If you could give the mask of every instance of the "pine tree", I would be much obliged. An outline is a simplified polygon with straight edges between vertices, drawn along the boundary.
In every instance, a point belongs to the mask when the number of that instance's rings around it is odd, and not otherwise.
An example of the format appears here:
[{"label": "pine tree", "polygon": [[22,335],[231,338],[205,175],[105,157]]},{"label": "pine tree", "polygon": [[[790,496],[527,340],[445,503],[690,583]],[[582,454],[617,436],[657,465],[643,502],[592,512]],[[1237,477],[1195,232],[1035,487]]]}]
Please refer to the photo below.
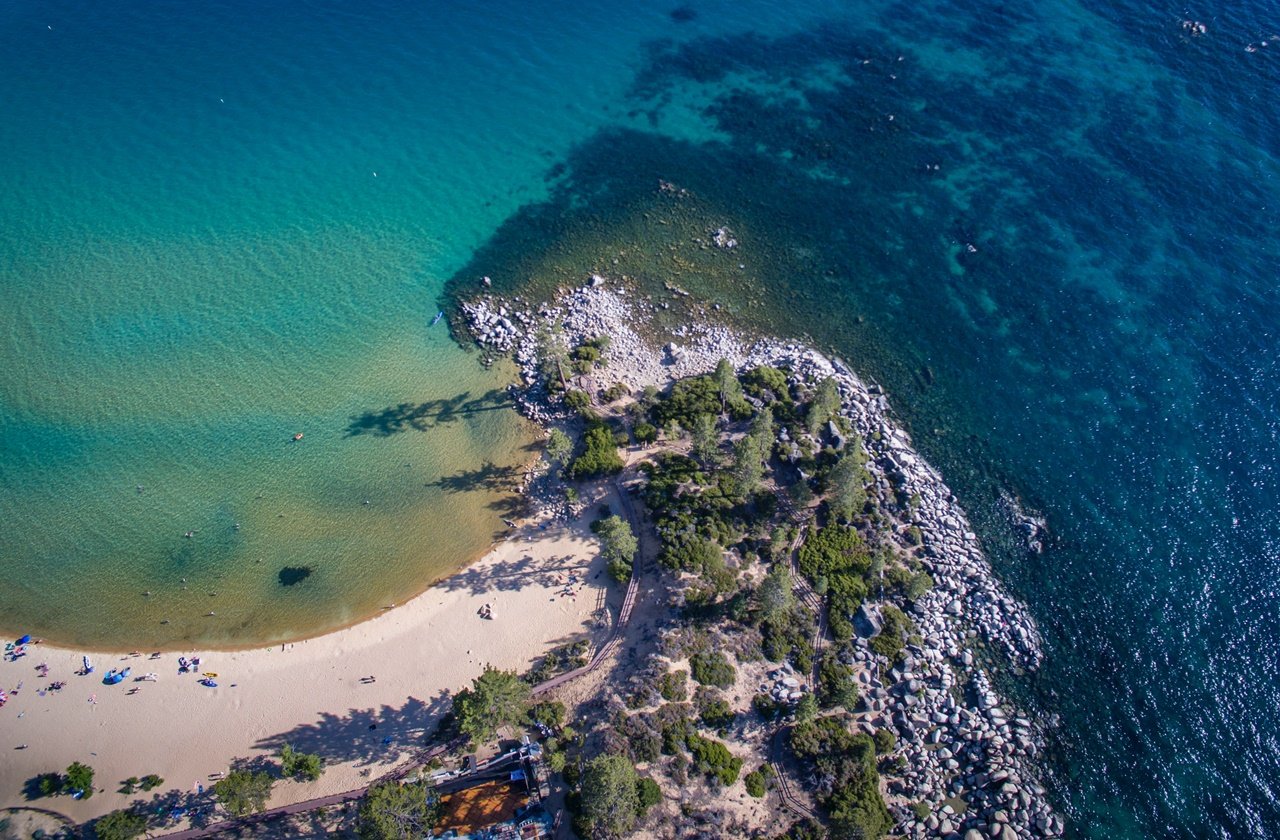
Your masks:
[{"label": "pine tree", "polygon": [[815,436],[819,434],[823,426],[837,414],[841,407],[841,400],[835,378],[828,377],[820,383],[810,404],[807,424],[809,432]]},{"label": "pine tree", "polygon": [[695,419],[691,430],[692,450],[694,457],[707,466],[715,466],[719,459],[719,434],[713,417],[709,414],[700,414]]},{"label": "pine tree", "polygon": [[721,403],[722,412],[727,412],[729,405],[742,401],[743,395],[742,387],[733,366],[727,359],[721,358],[715,367],[714,377]]}]

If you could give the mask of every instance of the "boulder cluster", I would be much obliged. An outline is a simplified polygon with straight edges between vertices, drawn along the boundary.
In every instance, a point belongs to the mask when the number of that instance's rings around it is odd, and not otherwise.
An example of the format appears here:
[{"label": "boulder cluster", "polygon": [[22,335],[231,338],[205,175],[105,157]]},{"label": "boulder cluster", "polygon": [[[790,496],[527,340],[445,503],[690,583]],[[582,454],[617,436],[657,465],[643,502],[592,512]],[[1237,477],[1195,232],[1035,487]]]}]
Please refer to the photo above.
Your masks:
[{"label": "boulder cluster", "polygon": [[803,675],[798,676],[790,664],[785,662],[776,669],[768,673],[768,681],[760,684],[758,689],[761,694],[767,694],[778,704],[794,705],[803,697],[807,690]]}]

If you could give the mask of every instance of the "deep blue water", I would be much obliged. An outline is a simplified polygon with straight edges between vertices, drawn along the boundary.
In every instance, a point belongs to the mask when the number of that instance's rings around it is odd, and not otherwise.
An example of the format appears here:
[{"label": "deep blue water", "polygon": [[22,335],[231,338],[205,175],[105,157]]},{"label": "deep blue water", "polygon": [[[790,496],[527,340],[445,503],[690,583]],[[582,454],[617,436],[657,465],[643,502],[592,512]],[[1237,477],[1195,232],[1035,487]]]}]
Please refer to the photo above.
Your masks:
[{"label": "deep blue water", "polygon": [[[278,8],[223,3],[198,15],[158,5],[49,9],[20,2],[0,12],[0,178],[0,302],[7,313],[0,406],[4,411],[0,500],[19,531],[3,538],[1,562],[38,596],[75,580],[78,559],[42,514],[11,492],[55,470],[72,512],[101,486],[79,475],[131,448],[166,476],[177,453],[137,427],[258,422],[264,430],[320,415],[333,431],[325,455],[303,472],[312,517],[353,526],[346,505],[391,475],[404,454],[342,437],[351,414],[395,405],[425,379],[431,397],[481,387],[455,349],[397,344],[430,311],[446,277],[522,282],[541,255],[608,238],[655,203],[658,177],[688,188],[696,208],[675,222],[719,218],[744,242],[725,269],[680,278],[742,319],[785,333],[807,333],[886,385],[920,445],[962,496],[1006,580],[1032,605],[1050,646],[1046,666],[1023,686],[1031,702],[1060,717],[1051,765],[1054,790],[1081,837],[1264,837],[1277,835],[1280,770],[1280,528],[1275,521],[1280,415],[1276,214],[1280,19],[1255,0],[1213,13],[1171,5],[1056,1],[1032,7],[977,3],[691,3],[692,21],[650,4],[457,5]],[[1019,552],[993,500],[1005,487],[1048,516],[1054,539],[1042,556]],[[167,360],[111,355],[112,341],[143,349],[178,341],[203,364],[235,371],[187,392]],[[279,455],[209,433],[199,472],[231,460],[240,476]],[[437,439],[423,438],[445,463],[514,435],[497,428]],[[224,500],[195,475],[166,504],[212,517]],[[121,517],[93,547],[130,562],[118,542],[169,526]],[[355,444],[347,469],[365,469],[346,489],[324,462]],[[428,484],[457,467],[424,467]],[[1207,33],[1192,36],[1182,20],[1202,20]],[[135,482],[109,469],[101,482]],[[283,532],[264,551],[294,542]]]}]

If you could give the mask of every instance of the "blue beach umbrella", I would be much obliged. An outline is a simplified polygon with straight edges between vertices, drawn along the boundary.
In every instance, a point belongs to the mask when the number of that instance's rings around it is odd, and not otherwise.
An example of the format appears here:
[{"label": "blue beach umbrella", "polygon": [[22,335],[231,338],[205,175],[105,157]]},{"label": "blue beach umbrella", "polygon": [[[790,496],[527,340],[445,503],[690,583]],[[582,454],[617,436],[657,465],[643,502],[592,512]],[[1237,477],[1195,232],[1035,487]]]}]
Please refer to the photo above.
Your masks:
[{"label": "blue beach umbrella", "polygon": [[17,640],[16,645],[25,645],[31,642],[32,637],[28,633]]}]

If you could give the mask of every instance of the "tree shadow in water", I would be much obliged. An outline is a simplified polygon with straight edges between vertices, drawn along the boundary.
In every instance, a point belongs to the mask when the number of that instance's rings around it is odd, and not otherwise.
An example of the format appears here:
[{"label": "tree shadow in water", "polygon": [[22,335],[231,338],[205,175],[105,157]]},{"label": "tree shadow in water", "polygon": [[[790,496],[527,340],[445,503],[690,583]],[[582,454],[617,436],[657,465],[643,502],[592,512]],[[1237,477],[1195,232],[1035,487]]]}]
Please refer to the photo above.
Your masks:
[{"label": "tree shadow in water", "polygon": [[410,697],[399,709],[385,704],[381,708],[351,709],[344,715],[321,713],[318,722],[300,724],[287,731],[266,737],[255,743],[254,747],[276,755],[286,742],[300,752],[319,755],[327,764],[355,762],[357,766],[364,767],[393,763],[409,757],[418,749],[451,704],[450,696],[442,690],[429,700]]},{"label": "tree shadow in water", "polygon": [[[503,494],[487,503],[487,508],[494,511],[506,521],[522,514],[527,506],[526,500],[518,493],[518,483],[523,471],[517,467],[502,467],[487,461],[479,469],[467,470],[429,482],[425,486],[438,488],[451,493],[477,491]],[[495,541],[510,535],[510,527],[493,530],[491,537]]]},{"label": "tree shadow in water", "polygon": [[477,397],[473,397],[468,391],[449,398],[429,400],[419,403],[406,402],[377,411],[369,411],[352,417],[346,431],[347,438],[369,434],[384,437],[407,431],[426,431],[436,426],[460,421],[469,415],[512,407],[513,403],[508,393],[501,389],[492,389]]},{"label": "tree shadow in water", "polygon": [[466,470],[428,482],[426,486],[438,488],[448,492],[466,492],[480,490],[493,492],[505,490],[514,491],[523,471],[517,467],[503,467],[490,462],[486,462],[476,469]]}]

